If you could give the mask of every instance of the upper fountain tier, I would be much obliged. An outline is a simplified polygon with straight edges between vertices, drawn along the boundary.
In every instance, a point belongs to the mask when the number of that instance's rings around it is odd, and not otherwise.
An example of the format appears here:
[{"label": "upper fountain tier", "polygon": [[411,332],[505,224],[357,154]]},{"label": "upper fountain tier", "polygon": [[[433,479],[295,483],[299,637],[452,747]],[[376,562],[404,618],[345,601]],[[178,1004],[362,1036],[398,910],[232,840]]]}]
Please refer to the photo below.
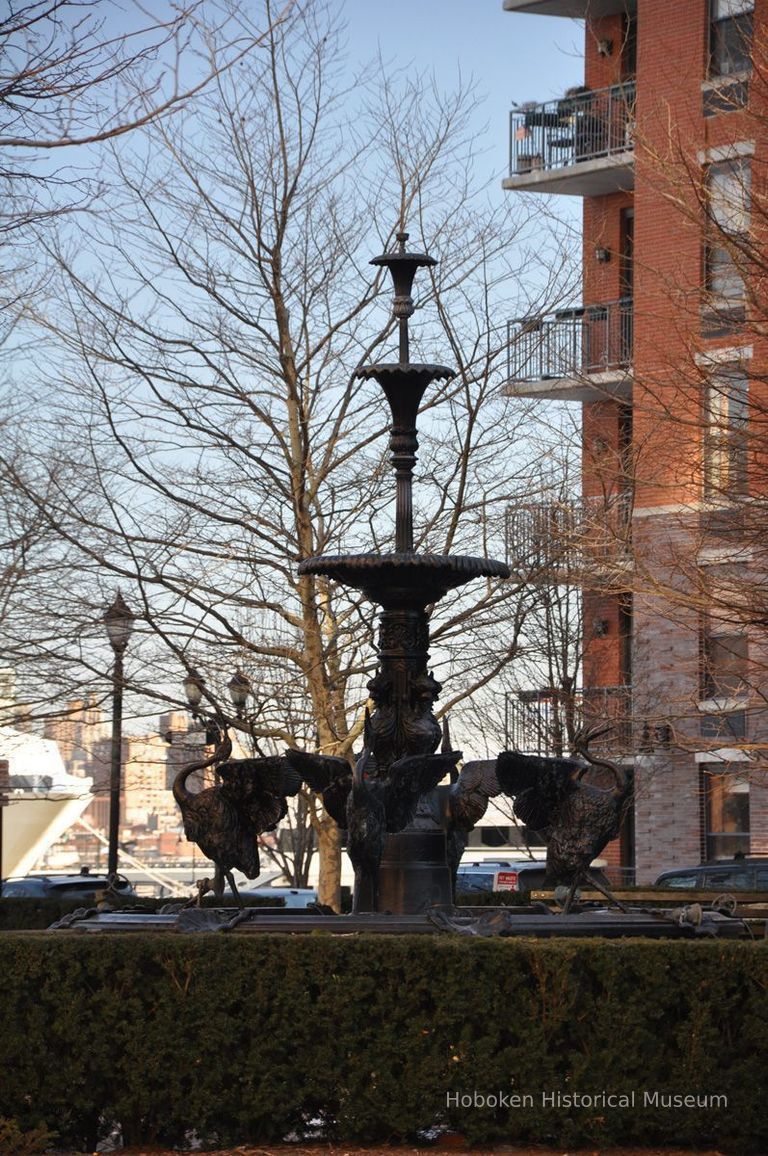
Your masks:
[{"label": "upper fountain tier", "polygon": [[398,233],[398,250],[373,259],[372,264],[389,268],[394,282],[395,294],[393,312],[399,323],[399,362],[381,363],[359,367],[357,377],[376,380],[386,396],[392,415],[390,447],[396,482],[395,552],[387,554],[333,555],[304,559],[298,573],[322,575],[362,591],[372,600],[385,608],[423,607],[438,600],[448,591],[479,577],[509,577],[510,571],[504,563],[482,558],[451,555],[415,554],[413,544],[412,478],[418,444],[416,423],[419,407],[426,388],[432,381],[453,378],[454,371],[442,365],[410,363],[408,321],[414,310],[411,290],[417,268],[434,266],[437,262],[426,254],[406,251],[407,233]]}]

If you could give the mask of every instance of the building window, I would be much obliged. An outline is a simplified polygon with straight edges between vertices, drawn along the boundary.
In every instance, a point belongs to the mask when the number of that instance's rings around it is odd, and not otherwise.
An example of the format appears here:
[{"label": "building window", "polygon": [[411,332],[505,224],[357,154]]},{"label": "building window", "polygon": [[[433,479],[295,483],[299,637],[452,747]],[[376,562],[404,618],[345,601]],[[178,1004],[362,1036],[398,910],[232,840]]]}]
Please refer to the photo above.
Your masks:
[{"label": "building window", "polygon": [[710,77],[725,77],[749,71],[751,65],[754,0],[711,0],[710,51]]},{"label": "building window", "polygon": [[741,237],[747,234],[749,227],[750,171],[750,162],[748,157],[734,157],[730,159],[710,164],[707,171],[707,196],[709,217],[725,237]]},{"label": "building window", "polygon": [[[467,846],[471,849],[482,849],[506,847],[526,847],[525,833],[522,827],[517,825],[503,825],[485,826],[481,825],[476,827],[469,833]],[[541,838],[532,838],[531,845],[541,845]]]},{"label": "building window", "polygon": [[635,15],[630,16],[625,14],[622,18],[622,38],[621,69],[622,79],[633,79],[636,74],[637,52],[637,19]]},{"label": "building window", "polygon": [[705,614],[702,628],[700,685],[701,706],[707,710],[700,716],[700,732],[702,737],[720,746],[742,745],[747,736],[747,710],[732,700],[743,699],[748,692],[748,640],[746,634],[735,631],[732,627]]},{"label": "building window", "polygon": [[703,699],[730,698],[745,693],[746,685],[747,641],[746,635],[734,632],[729,634],[720,634],[706,633],[705,638],[705,661]]},{"label": "building window", "polygon": [[750,848],[750,813],[749,784],[732,771],[705,775],[706,807],[706,859],[732,858],[738,851],[748,855]]},{"label": "building window", "polygon": [[728,501],[748,491],[748,378],[741,369],[733,369],[712,376],[706,384],[704,394],[704,416],[703,476],[704,496],[709,501]]},{"label": "building window", "polygon": [[705,177],[706,221],[705,240],[705,286],[706,294],[704,307],[706,330],[711,334],[728,331],[745,318],[745,285],[742,271],[748,243],[750,205],[751,166],[747,158],[735,158],[707,166]]},{"label": "building window", "polygon": [[702,626],[702,677],[701,696],[703,700],[730,699],[745,694],[747,690],[748,641],[746,634],[734,630],[732,626],[705,613]]},{"label": "building window", "polygon": [[741,746],[746,740],[747,715],[746,710],[731,710],[718,713],[702,714],[700,723],[701,737],[710,741],[710,745],[721,748]]}]

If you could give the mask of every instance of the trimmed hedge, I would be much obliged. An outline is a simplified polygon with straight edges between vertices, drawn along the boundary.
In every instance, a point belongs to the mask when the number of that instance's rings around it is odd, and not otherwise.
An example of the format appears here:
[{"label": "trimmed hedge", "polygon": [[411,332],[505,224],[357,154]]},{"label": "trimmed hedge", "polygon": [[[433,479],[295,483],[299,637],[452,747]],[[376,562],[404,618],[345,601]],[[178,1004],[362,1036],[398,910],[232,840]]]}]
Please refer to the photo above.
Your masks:
[{"label": "trimmed hedge", "polygon": [[528,906],[531,902],[531,891],[474,891],[472,892],[457,892],[456,897],[456,906]]},{"label": "trimmed hedge", "polygon": [[[15,1118],[23,1129],[51,1128],[62,1146],[92,1151],[104,1129],[119,1121],[126,1144],[182,1144],[192,1129],[210,1145],[265,1144],[313,1135],[343,1143],[406,1141],[439,1124],[464,1133],[471,1143],[540,1142],[562,1145],[625,1143],[715,1144],[742,1153],[768,1151],[768,1117],[762,1097],[768,1046],[768,951],[763,943],[488,939],[445,936],[125,935],[26,932],[0,935],[0,1117]],[[676,1107],[644,1102],[644,1094],[724,1096],[728,1102]],[[636,1092],[635,1107],[605,1105],[598,1094],[627,1095]],[[478,1101],[514,1093],[525,1098],[516,1106]],[[562,1100],[572,1095],[599,1097],[591,1106]]]}]

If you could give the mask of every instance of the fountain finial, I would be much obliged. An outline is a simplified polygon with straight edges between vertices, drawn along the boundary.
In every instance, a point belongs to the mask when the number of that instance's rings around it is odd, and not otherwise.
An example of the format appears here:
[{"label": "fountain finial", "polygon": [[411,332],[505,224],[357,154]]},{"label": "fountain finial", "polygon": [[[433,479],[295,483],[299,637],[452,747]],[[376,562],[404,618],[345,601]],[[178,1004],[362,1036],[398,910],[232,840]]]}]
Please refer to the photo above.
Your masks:
[{"label": "fountain finial", "polygon": [[393,314],[399,321],[399,364],[404,366],[409,364],[409,345],[408,318],[414,314],[414,305],[411,292],[416,270],[420,267],[435,266],[438,262],[427,254],[407,251],[405,245],[410,235],[405,231],[401,231],[396,234],[398,245],[397,251],[386,253],[371,260],[370,264],[388,267],[393,279],[395,292]]},{"label": "fountain finial", "polygon": [[378,381],[388,399],[393,419],[390,441],[397,488],[396,511],[396,551],[409,553],[413,550],[412,476],[418,445],[416,423],[419,404],[428,384],[436,379],[453,377],[454,371],[443,366],[410,364],[408,318],[415,312],[411,291],[416,271],[420,267],[436,266],[437,261],[428,254],[408,251],[405,246],[410,234],[402,230],[396,233],[398,248],[371,260],[370,264],[389,268],[393,279],[395,292],[393,314],[399,321],[399,361],[394,364],[380,364],[359,367],[357,376]]}]

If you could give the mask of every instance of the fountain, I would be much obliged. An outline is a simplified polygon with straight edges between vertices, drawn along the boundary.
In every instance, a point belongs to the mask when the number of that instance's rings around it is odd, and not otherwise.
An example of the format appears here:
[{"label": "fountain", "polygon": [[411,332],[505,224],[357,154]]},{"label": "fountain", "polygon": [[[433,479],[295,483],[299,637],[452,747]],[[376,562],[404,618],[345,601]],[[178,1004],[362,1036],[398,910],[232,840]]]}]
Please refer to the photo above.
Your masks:
[{"label": "fountain", "polygon": [[[390,451],[396,482],[395,551],[304,558],[298,572],[321,576],[358,590],[379,607],[378,667],[367,688],[373,709],[365,715],[364,747],[353,770],[346,760],[298,750],[286,751],[285,757],[227,761],[231,749],[226,738],[205,765],[222,764],[223,777],[189,821],[188,836],[203,845],[223,848],[216,863],[219,885],[226,870],[243,862],[243,839],[256,843],[256,833],[273,827],[275,814],[285,814],[285,794],[295,794],[300,778],[321,795],[328,814],[348,830],[348,850],[356,872],[352,915],[263,909],[204,909],[188,906],[154,915],[128,911],[109,913],[83,912],[64,918],[63,925],[91,930],[153,927],[159,930],[334,931],[434,932],[445,929],[466,934],[639,935],[743,934],[743,923],[716,912],[702,914],[569,911],[577,884],[585,879],[590,857],[617,835],[620,818],[610,809],[622,794],[580,784],[586,765],[572,760],[534,759],[512,752],[457,768],[463,754],[444,741],[433,708],[442,688],[429,669],[429,609],[450,591],[476,579],[505,579],[511,574],[505,562],[480,557],[423,553],[414,551],[412,487],[418,442],[416,421],[420,403],[429,384],[455,376],[445,365],[410,363],[408,322],[414,311],[411,291],[417,269],[437,263],[429,255],[406,250],[407,233],[400,232],[397,249],[370,262],[389,269],[395,285],[394,313],[399,325],[399,361],[359,367],[357,377],[378,383],[391,409]],[[518,816],[530,826],[547,826],[560,863],[571,864],[570,892],[562,914],[554,918],[546,907],[478,909],[452,907],[452,881],[469,831],[483,814],[489,798],[504,792],[514,796]],[[580,840],[590,853],[581,865],[576,844]],[[256,808],[253,799],[266,789],[269,797]],[[437,785],[450,775],[451,787]],[[180,783],[176,799],[185,797]]]},{"label": "fountain", "polygon": [[[384,393],[392,414],[390,450],[396,481],[395,545],[394,553],[322,556],[306,559],[300,564],[299,573],[324,576],[361,591],[381,608],[378,645],[379,668],[367,687],[374,710],[367,720],[361,780],[389,784],[391,792],[401,797],[409,790],[402,778],[393,782],[393,768],[408,758],[421,775],[419,797],[434,789],[460,759],[460,752],[435,754],[442,733],[432,709],[441,689],[429,670],[429,624],[427,607],[436,604],[447,592],[478,578],[508,578],[510,571],[504,562],[475,557],[418,553],[414,551],[412,482],[418,444],[416,419],[425,389],[434,381],[454,377],[454,371],[442,365],[412,363],[409,358],[409,319],[415,310],[411,293],[416,269],[437,263],[426,254],[406,251],[407,232],[397,234],[398,250],[373,259],[372,264],[388,268],[395,284],[394,313],[399,325],[399,361],[363,366],[356,372],[360,378],[376,381]],[[398,820],[387,816],[388,835],[382,847],[380,893],[367,877],[356,879],[355,910],[389,911],[394,914],[411,914],[436,904],[451,905],[451,878],[447,863],[445,831],[435,824],[432,830],[407,822],[398,830]]]}]

